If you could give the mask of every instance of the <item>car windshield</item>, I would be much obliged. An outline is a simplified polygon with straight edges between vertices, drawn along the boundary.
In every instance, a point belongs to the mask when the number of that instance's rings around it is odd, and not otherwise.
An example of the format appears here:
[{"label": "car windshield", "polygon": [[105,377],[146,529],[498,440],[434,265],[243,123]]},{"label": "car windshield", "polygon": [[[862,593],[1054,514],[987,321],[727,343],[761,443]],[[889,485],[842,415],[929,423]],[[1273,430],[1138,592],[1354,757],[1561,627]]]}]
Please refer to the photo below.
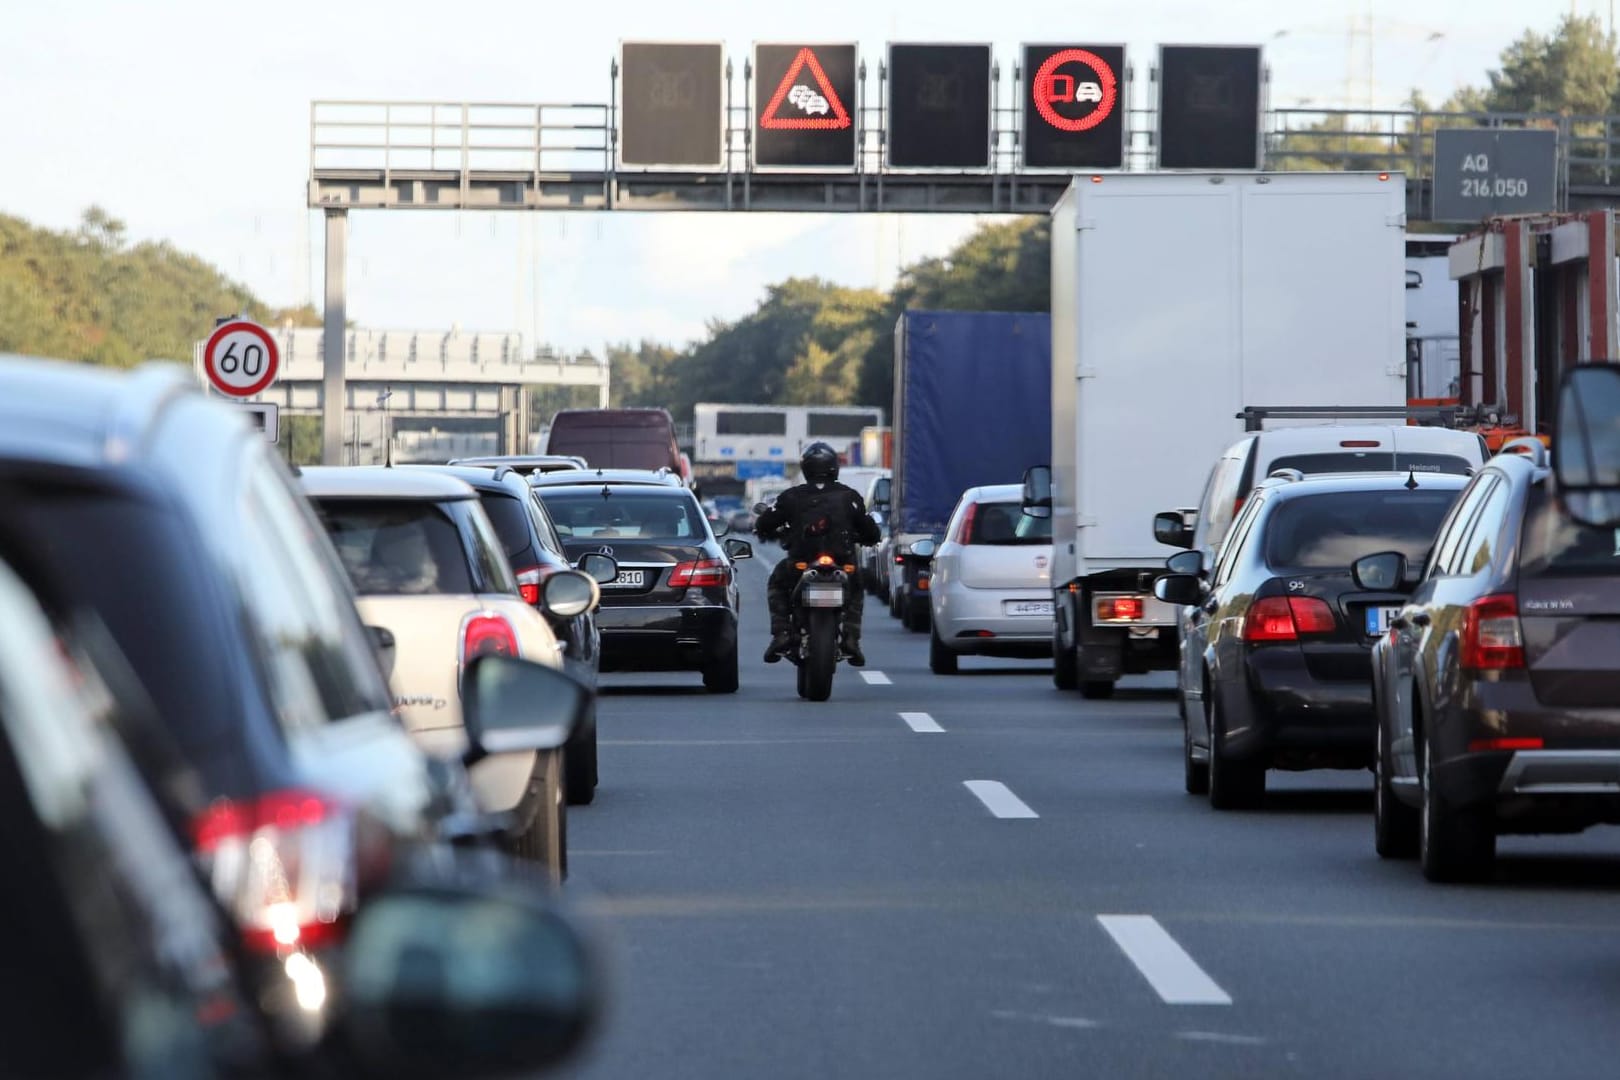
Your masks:
[{"label": "car windshield", "polygon": [[1456,489],[1419,490],[1408,490],[1322,493],[1281,500],[1265,524],[1265,557],[1269,567],[1293,569],[1345,569],[1364,555],[1397,550],[1415,565],[1425,556],[1444,517],[1458,494]]},{"label": "car windshield", "polygon": [[586,488],[543,492],[542,497],[558,531],[564,539],[611,538],[700,539],[705,537],[705,526],[691,496],[683,491],[638,491],[608,488]]},{"label": "car windshield", "polygon": [[1024,514],[1018,502],[1003,503],[981,503],[976,506],[963,542],[973,545],[1009,546],[1050,544],[1052,539],[1051,518],[1035,518]]},{"label": "car windshield", "polygon": [[1269,466],[1269,472],[1285,469],[1293,469],[1307,475],[1366,472],[1407,471],[1468,475],[1478,464],[1456,455],[1434,453],[1394,452],[1386,450],[1346,451],[1288,455],[1274,459]]},{"label": "car windshield", "polygon": [[319,500],[322,519],[357,592],[362,595],[401,595],[466,594],[474,592],[467,555],[457,525],[441,506],[427,501],[350,500]]},{"label": "car windshield", "polygon": [[1522,574],[1535,577],[1571,576],[1620,576],[1620,529],[1589,526],[1576,523],[1561,512],[1542,484],[1538,484],[1532,489],[1522,530],[1520,570]]}]

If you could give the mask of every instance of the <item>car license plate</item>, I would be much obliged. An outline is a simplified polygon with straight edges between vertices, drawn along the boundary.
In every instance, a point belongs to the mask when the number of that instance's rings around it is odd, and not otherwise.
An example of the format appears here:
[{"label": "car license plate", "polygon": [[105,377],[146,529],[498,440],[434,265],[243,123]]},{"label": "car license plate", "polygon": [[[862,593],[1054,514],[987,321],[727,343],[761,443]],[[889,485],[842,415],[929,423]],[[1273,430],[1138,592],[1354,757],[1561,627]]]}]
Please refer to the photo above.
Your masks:
[{"label": "car license plate", "polygon": [[645,584],[645,570],[620,570],[615,580],[610,587],[615,588],[643,588]]},{"label": "car license plate", "polygon": [[1054,612],[1053,602],[1045,600],[1037,601],[1004,601],[1004,613],[1010,616],[1052,616]]},{"label": "car license plate", "polygon": [[1379,637],[1388,632],[1391,621],[1397,617],[1400,611],[1400,607],[1371,607],[1366,610],[1366,631],[1369,637]]}]

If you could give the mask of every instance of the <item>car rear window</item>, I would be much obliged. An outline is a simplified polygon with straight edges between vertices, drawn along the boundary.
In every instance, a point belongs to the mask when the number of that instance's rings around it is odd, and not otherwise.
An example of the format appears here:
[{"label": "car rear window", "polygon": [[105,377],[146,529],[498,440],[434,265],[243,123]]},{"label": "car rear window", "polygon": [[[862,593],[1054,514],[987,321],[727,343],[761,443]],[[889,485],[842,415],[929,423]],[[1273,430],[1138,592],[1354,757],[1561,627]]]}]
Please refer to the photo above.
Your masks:
[{"label": "car rear window", "polygon": [[1274,459],[1268,467],[1268,472],[1284,469],[1294,469],[1306,475],[1318,474],[1393,471],[1468,475],[1478,464],[1454,455],[1411,452],[1391,452],[1386,450],[1346,451],[1288,455]]},{"label": "car rear window", "polygon": [[1280,500],[1265,525],[1266,561],[1271,567],[1297,569],[1323,569],[1344,568],[1365,555],[1388,551],[1401,551],[1414,565],[1424,560],[1439,527],[1459,492],[1455,489],[1417,490],[1324,493]]},{"label": "car rear window", "polygon": [[706,538],[704,524],[691,497],[683,491],[664,493],[613,489],[604,497],[603,489],[592,488],[584,490],[546,491],[542,497],[558,531],[564,539],[628,538],[679,539],[700,540]]},{"label": "car rear window", "polygon": [[511,558],[523,553],[531,546],[530,523],[522,502],[514,497],[497,492],[480,491],[480,501],[494,527],[507,556]]},{"label": "car rear window", "polygon": [[976,545],[1009,546],[1050,544],[1052,537],[1051,518],[1033,518],[1023,513],[1019,503],[979,504],[974,511],[970,527],[966,531],[964,543]]},{"label": "car rear window", "polygon": [[324,524],[358,594],[365,595],[469,594],[475,592],[466,552],[457,524],[442,507],[428,501],[320,500],[318,504]]},{"label": "car rear window", "polygon": [[1578,524],[1562,513],[1543,485],[1537,484],[1531,491],[1522,530],[1520,570],[1523,575],[1534,577],[1579,576],[1620,576],[1620,529],[1594,527]]}]

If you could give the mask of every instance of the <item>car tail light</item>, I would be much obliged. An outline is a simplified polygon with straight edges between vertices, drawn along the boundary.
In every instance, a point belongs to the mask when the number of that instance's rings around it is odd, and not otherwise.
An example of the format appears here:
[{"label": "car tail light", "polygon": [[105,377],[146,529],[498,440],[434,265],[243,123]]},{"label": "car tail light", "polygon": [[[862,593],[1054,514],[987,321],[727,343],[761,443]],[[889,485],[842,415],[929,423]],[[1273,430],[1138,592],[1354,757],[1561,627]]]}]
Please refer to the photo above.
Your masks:
[{"label": "car tail light", "polygon": [[[687,587],[717,587],[729,584],[731,576],[730,566],[724,561],[707,559],[678,564],[672,572],[669,581],[670,587],[680,588]],[[832,564],[829,558],[828,565]]]},{"label": "car tail light", "polygon": [[1321,599],[1310,597],[1267,597],[1256,602],[1245,619],[1244,640],[1251,642],[1275,642],[1296,641],[1301,634],[1319,634],[1333,632],[1336,624],[1331,608]]},{"label": "car tail light", "polygon": [[1290,597],[1289,602],[1290,612],[1299,634],[1319,634],[1332,633],[1336,628],[1336,622],[1331,607],[1322,599],[1310,597]]},{"label": "car tail light", "polygon": [[1459,667],[1472,671],[1517,669],[1525,666],[1522,630],[1518,615],[1516,597],[1511,594],[1498,594],[1481,598],[1470,605],[1464,615]]},{"label": "car tail light", "polygon": [[1118,621],[1122,622],[1135,621],[1142,618],[1145,608],[1143,598],[1136,596],[1122,596],[1098,599],[1095,604],[1096,619],[1100,622]]},{"label": "car tail light", "polygon": [[978,507],[978,503],[969,503],[963,518],[960,522],[954,538],[958,544],[969,544]]},{"label": "car tail light", "polygon": [[463,667],[477,656],[490,655],[518,657],[520,652],[515,630],[503,616],[492,612],[479,612],[467,618],[463,624],[461,653]]},{"label": "car tail light", "polygon": [[1344,448],[1378,448],[1381,444],[1379,440],[1341,440],[1340,446]]},{"label": "car tail light", "polygon": [[1540,738],[1528,738],[1498,737],[1472,740],[1468,743],[1468,752],[1497,751],[1538,750],[1544,749],[1544,740]]},{"label": "car tail light", "polygon": [[216,895],[233,915],[250,949],[272,954],[334,942],[358,892],[358,878],[376,879],[386,871],[387,847],[380,831],[357,830],[355,815],[320,795],[298,789],[267,794],[251,801],[218,801],[193,821],[194,849]]},{"label": "car tail light", "polygon": [[531,606],[538,606],[540,601],[540,589],[546,575],[543,567],[535,566],[516,571],[516,577],[522,599]]}]

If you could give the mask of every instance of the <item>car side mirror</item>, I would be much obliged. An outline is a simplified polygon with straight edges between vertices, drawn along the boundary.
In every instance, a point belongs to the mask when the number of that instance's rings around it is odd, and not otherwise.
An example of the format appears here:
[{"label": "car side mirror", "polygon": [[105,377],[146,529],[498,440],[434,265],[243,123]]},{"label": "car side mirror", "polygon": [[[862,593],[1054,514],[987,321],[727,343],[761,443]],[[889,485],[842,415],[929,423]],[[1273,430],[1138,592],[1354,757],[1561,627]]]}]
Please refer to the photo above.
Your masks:
[{"label": "car side mirror", "polygon": [[486,883],[425,883],[387,886],[359,907],[337,964],[342,990],[334,1034],[356,1058],[360,1075],[393,1080],[426,1080],[431,1077],[488,1078],[530,1073],[565,1061],[582,1045],[596,1025],[603,996],[596,964],[586,939],[538,888],[497,880]]},{"label": "car side mirror", "polygon": [[1166,560],[1166,567],[1171,573],[1198,576],[1203,574],[1205,569],[1203,553],[1195,550],[1190,550],[1177,553]]},{"label": "car side mirror", "polygon": [[922,539],[911,543],[909,552],[912,556],[923,559],[932,559],[937,552],[937,544],[932,539]]},{"label": "car side mirror", "polygon": [[558,749],[565,744],[575,727],[581,723],[590,700],[589,690],[565,674],[534,662],[498,655],[485,655],[472,659],[462,676],[463,720],[469,746],[464,760],[469,765],[491,754]]},{"label": "car side mirror", "polygon": [[616,560],[609,556],[596,551],[585,555],[578,561],[578,569],[600,585],[613,583],[617,578],[618,568]]},{"label": "car side mirror", "polygon": [[752,545],[746,541],[739,538],[728,538],[723,541],[724,549],[729,558],[735,561],[753,558],[753,552]]},{"label": "car side mirror", "polygon": [[1156,514],[1153,520],[1153,532],[1155,541],[1166,546],[1190,549],[1193,542],[1194,531],[1188,524],[1184,515],[1179,510]]},{"label": "car side mirror", "polygon": [[874,485],[872,495],[871,510],[886,512],[892,507],[892,479],[884,477],[877,480]]},{"label": "car side mirror", "polygon": [[589,576],[577,570],[559,570],[549,575],[541,585],[539,606],[544,613],[557,619],[570,619],[590,611],[599,600],[600,592],[596,582]]},{"label": "car side mirror", "polygon": [[1604,528],[1620,525],[1620,363],[1602,362],[1571,367],[1563,376],[1551,450],[1558,499],[1569,517],[1585,525]]},{"label": "car side mirror", "polygon": [[1366,556],[1355,561],[1351,566],[1352,578],[1357,587],[1364,590],[1385,592],[1402,590],[1406,583],[1407,561],[1404,555],[1398,552],[1385,552]]},{"label": "car side mirror", "polygon": [[1204,600],[1204,589],[1199,578],[1190,574],[1172,573],[1158,577],[1154,583],[1154,595],[1163,602],[1178,606],[1195,606]]},{"label": "car side mirror", "polygon": [[1023,478],[1022,511],[1025,516],[1038,519],[1050,518],[1052,514],[1052,480],[1050,467],[1037,465],[1026,470]]}]

